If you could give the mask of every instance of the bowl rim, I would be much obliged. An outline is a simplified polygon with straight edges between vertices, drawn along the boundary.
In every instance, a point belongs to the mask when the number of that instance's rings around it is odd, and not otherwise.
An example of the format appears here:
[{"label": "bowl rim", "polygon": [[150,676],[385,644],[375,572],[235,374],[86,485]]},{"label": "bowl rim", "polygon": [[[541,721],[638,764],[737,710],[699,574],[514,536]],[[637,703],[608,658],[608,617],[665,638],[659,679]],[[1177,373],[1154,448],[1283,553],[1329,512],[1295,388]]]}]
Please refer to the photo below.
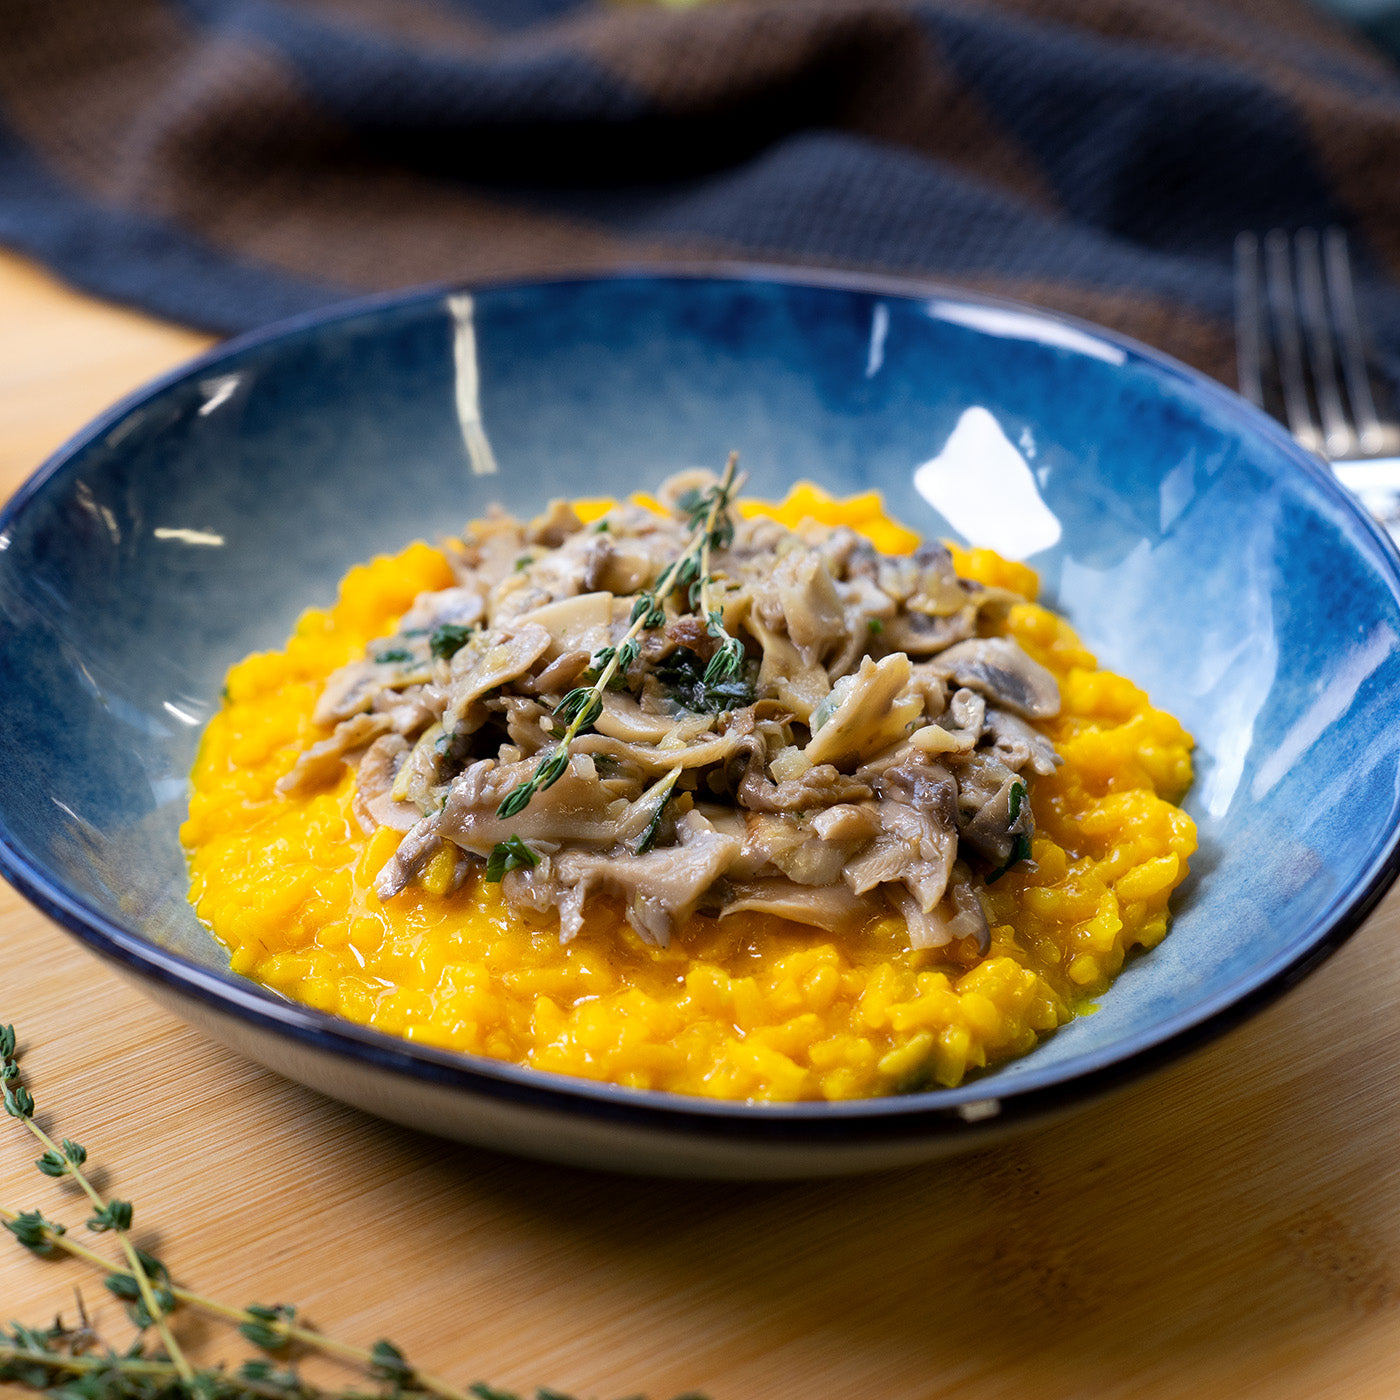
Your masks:
[{"label": "bowl rim", "polygon": [[[27,899],[105,960],[213,1011],[320,1052],[347,1055],[366,1066],[486,1098],[578,1117],[743,1143],[807,1145],[895,1142],[982,1132],[1050,1114],[1164,1067],[1229,1030],[1297,984],[1357,931],[1400,873],[1400,798],[1397,794],[1384,837],[1375,843],[1356,883],[1333,897],[1307,927],[1263,964],[1236,978],[1207,999],[1106,1045],[1027,1072],[1002,1087],[994,1070],[953,1088],[863,1099],[785,1103],[719,1100],[631,1088],[415,1044],[292,1001],[235,974],[207,968],[132,932],[58,883],[23,853],[0,812],[0,873]],[[21,513],[68,464],[139,408],[252,350],[358,319],[438,303],[450,296],[603,284],[677,282],[756,283],[994,308],[1091,336],[1204,400],[1247,433],[1264,439],[1338,505],[1354,539],[1371,545],[1400,599],[1400,551],[1321,462],[1296,444],[1280,424],[1215,380],[1153,347],[1084,319],[1016,300],[916,277],[762,263],[665,261],[631,263],[606,272],[430,284],[340,301],[273,322],[221,342],[126,394],[52,452],[0,508],[0,550]]]}]

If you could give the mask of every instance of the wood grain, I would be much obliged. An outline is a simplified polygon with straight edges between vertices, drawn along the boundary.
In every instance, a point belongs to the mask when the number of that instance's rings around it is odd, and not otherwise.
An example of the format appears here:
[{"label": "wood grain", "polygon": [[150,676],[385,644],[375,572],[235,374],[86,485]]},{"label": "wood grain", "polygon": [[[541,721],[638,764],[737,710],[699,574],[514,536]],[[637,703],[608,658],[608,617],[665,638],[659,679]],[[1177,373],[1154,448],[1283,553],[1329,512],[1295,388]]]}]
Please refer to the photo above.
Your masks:
[{"label": "wood grain", "polygon": [[[756,1186],[637,1181],[517,1162],[394,1129],[233,1059],[158,1009],[0,885],[0,1016],[21,1028],[28,1080],[59,1131],[82,1139],[185,1283],[233,1302],[296,1300],[320,1326],[361,1344],[389,1335],[423,1366],[460,1381],[659,1397],[698,1388],[716,1400],[938,1398],[993,1400],[1387,1397],[1400,1391],[1400,904],[1390,898],[1348,946],[1285,1000],[1204,1053],[1056,1125],[954,1162],[863,1180]],[[113,397],[202,346],[200,337],[74,296],[17,260],[0,257],[0,495],[10,492],[45,453]],[[120,1313],[81,1266],[36,1261],[0,1240],[0,1315],[39,1323],[72,1306],[75,1281],[98,1318],[117,1328]],[[80,1206],[30,1168],[30,1144],[16,1128],[0,1129],[0,1203],[81,1220]],[[189,1319],[180,1333],[205,1359],[232,1353],[226,1332]]]}]

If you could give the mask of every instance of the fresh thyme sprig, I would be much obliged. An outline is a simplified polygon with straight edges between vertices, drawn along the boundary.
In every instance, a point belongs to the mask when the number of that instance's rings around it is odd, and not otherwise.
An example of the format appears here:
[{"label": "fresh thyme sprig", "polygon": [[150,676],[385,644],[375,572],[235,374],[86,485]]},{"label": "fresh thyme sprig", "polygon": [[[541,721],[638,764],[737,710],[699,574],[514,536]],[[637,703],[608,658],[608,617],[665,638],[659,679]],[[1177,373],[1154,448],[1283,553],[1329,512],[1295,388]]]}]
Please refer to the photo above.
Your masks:
[{"label": "fresh thyme sprig", "polygon": [[[384,1364],[391,1348],[402,1364],[402,1354],[388,1342],[379,1341],[368,1351],[296,1323],[297,1309],[284,1303],[273,1306],[253,1304],[240,1308],[203,1295],[171,1282],[166,1284],[173,1301],[236,1324],[239,1334],[262,1350],[276,1354],[296,1343],[368,1368]],[[130,1277],[119,1265],[72,1238],[62,1224],[46,1219],[39,1211],[17,1212],[0,1206],[0,1222],[27,1250],[43,1258],[64,1252],[107,1274],[108,1289],[121,1298],[128,1298]],[[414,1371],[416,1389],[450,1400],[469,1400],[467,1394],[434,1377]],[[160,1273],[168,1280],[162,1265]]]},{"label": "fresh thyme sprig", "polygon": [[[707,493],[688,493],[692,512],[705,508],[698,564],[698,575],[691,584],[690,601],[692,606],[698,606],[707,623],[706,633],[721,643],[708,663],[704,677],[706,684],[714,685],[737,674],[745,658],[743,644],[728,632],[724,624],[723,613],[713,598],[713,578],[710,565],[712,549],[725,549],[732,543],[734,527],[726,509],[735,488],[733,480],[738,454],[731,452],[720,487]],[[688,501],[684,497],[681,503],[684,509]]]},{"label": "fresh thyme sprig", "polygon": [[709,682],[736,674],[745,656],[742,643],[725,631],[722,612],[714,603],[709,561],[713,550],[725,548],[733,541],[733,524],[728,510],[744,479],[737,476],[738,452],[731,452],[720,480],[706,492],[689,492],[678,504],[688,515],[693,532],[682,554],[663,571],[653,588],[637,594],[631,612],[629,630],[616,648],[605,648],[594,658],[598,668],[590,684],[570,691],[555,710],[555,717],[567,726],[558,737],[555,748],[539,762],[530,778],[514,786],[497,808],[497,816],[507,820],[522,812],[537,793],[551,787],[567,770],[573,741],[603,714],[603,696],[616,680],[624,678],[640,653],[640,633],[662,627],[665,622],[664,600],[678,587],[688,587],[691,606],[699,605],[707,620],[707,632],[721,642],[705,673]]},{"label": "fresh thyme sprig", "polygon": [[129,1235],[134,1209],[129,1201],[102,1198],[83,1169],[88,1154],[81,1145],[66,1139],[59,1145],[34,1121],[35,1102],[29,1090],[19,1082],[16,1037],[12,1026],[0,1027],[0,1079],[3,1083],[3,1108],[26,1128],[46,1149],[36,1164],[45,1176],[71,1179],[91,1202],[96,1213],[86,1221],[88,1229],[97,1233],[113,1231],[127,1259],[132,1283],[137,1296],[139,1325],[154,1325],[170,1359],[182,1381],[193,1382],[194,1371],[167,1325],[166,1316],[174,1301],[168,1290],[152,1279],[164,1276],[164,1265],[137,1250]]},{"label": "fresh thyme sprig", "polygon": [[[0,1205],[0,1223],[21,1245],[40,1258],[65,1253],[103,1272],[108,1289],[130,1305],[139,1335],[154,1326],[163,1349],[149,1351],[141,1334],[124,1353],[104,1345],[83,1313],[79,1329],[56,1322],[50,1328],[0,1327],[0,1383],[13,1383],[64,1400],[427,1400],[524,1400],[519,1395],[477,1381],[464,1392],[413,1367],[395,1344],[382,1339],[368,1349],[352,1346],[300,1324],[291,1305],[235,1307],[176,1285],[159,1259],[135,1247],[128,1235],[134,1209],[128,1201],[103,1200],[83,1171],[88,1155],[81,1145],[66,1139],[57,1144],[34,1120],[35,1101],[21,1080],[14,1027],[0,1024],[0,1076],[4,1109],[44,1143],[45,1151],[35,1164],[44,1176],[72,1179],[86,1193],[96,1212],[87,1225],[97,1233],[114,1233],[122,1243],[129,1270],[70,1236],[66,1226],[35,1211],[17,1212]],[[294,1344],[357,1364],[379,1385],[377,1391],[327,1391],[303,1380],[292,1363],[277,1367],[270,1358],[247,1361],[233,1372],[222,1366],[194,1369],[175,1343],[164,1321],[179,1303],[233,1323],[244,1338],[271,1356],[282,1357]],[[540,1388],[534,1400],[572,1400],[561,1393]],[[675,1400],[705,1400],[694,1393]]]},{"label": "fresh thyme sprig", "polygon": [[[162,1262],[134,1245],[129,1234],[134,1212],[131,1202],[101,1197],[84,1171],[87,1150],[67,1139],[57,1144],[34,1119],[36,1106],[32,1093],[20,1082],[16,1033],[12,1026],[0,1026],[0,1073],[5,1111],[24,1125],[46,1148],[35,1166],[46,1176],[74,1180],[96,1209],[86,1226],[96,1233],[114,1232],[127,1259],[127,1270],[71,1239],[66,1227],[35,1212],[13,1212],[0,1206],[0,1222],[25,1247],[41,1257],[61,1250],[104,1271],[108,1290],[132,1305],[132,1320],[141,1331],[154,1325],[165,1354],[152,1357],[143,1352],[124,1358],[110,1357],[107,1369],[122,1372],[127,1362],[140,1362],[140,1374],[167,1374],[179,1382],[182,1394],[201,1396],[225,1392],[230,1379],[217,1372],[196,1372],[173,1336],[166,1319],[180,1302],[236,1323],[242,1336],[264,1350],[277,1353],[296,1341],[361,1365],[381,1376],[386,1366],[396,1370],[395,1394],[404,1390],[409,1377],[413,1392],[437,1395],[443,1400],[469,1400],[465,1393],[434,1378],[414,1373],[391,1343],[381,1342],[366,1351],[295,1324],[295,1310],[286,1305],[237,1308],[175,1286]],[[30,1331],[27,1346],[41,1335]]]}]

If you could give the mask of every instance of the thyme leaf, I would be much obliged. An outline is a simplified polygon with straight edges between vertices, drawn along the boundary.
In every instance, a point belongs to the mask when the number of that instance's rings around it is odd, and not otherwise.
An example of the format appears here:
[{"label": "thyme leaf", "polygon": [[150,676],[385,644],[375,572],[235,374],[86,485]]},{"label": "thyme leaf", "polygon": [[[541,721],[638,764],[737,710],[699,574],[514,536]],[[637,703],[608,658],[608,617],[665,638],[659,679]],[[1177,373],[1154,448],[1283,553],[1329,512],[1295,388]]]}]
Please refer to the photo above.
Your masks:
[{"label": "thyme leaf", "polygon": [[636,842],[633,853],[637,855],[644,855],[653,848],[659,835],[666,810],[674,794],[674,789],[682,771],[679,767],[672,770],[655,785],[651,791],[655,794],[655,805],[647,825]]},{"label": "thyme leaf", "polygon": [[[1000,879],[1017,865],[1030,859],[1032,854],[1032,844],[1030,836],[1024,832],[1015,833],[1015,838],[1010,856],[1002,866],[986,876],[985,883],[989,885]],[[1028,794],[1024,783],[1017,781],[1012,784],[1009,794],[1009,810],[1008,829],[1014,826],[1020,817],[1021,811]]]},{"label": "thyme leaf", "polygon": [[487,862],[485,878],[488,883],[498,883],[508,871],[520,869],[531,869],[538,865],[540,857],[517,835],[512,835],[505,841],[496,844]]},{"label": "thyme leaf", "polygon": [[439,659],[448,660],[460,650],[472,636],[474,630],[471,626],[449,623],[443,623],[434,628],[430,634],[429,643],[432,656]]}]

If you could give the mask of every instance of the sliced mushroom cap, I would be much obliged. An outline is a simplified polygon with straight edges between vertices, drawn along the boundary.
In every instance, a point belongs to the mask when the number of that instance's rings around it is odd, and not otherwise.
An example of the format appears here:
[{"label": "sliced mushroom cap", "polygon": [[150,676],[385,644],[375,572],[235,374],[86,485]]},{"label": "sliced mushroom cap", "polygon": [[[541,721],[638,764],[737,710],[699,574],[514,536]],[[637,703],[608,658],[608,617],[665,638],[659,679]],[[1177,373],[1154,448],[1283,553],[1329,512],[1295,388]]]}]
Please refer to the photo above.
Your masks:
[{"label": "sliced mushroom cap", "polygon": [[395,799],[394,790],[399,771],[413,749],[400,734],[387,734],[376,740],[365,753],[357,769],[353,810],[362,827],[369,832],[382,825],[405,833],[416,825],[425,814],[412,802]]},{"label": "sliced mushroom cap", "polygon": [[700,738],[698,742],[661,747],[644,743],[629,743],[601,733],[589,733],[579,737],[572,745],[572,753],[610,757],[652,776],[657,776],[673,768],[697,769],[725,763],[741,749],[742,737],[733,733]]},{"label": "sliced mushroom cap", "polygon": [[857,674],[839,680],[826,701],[812,717],[813,735],[804,752],[814,765],[827,763],[846,768],[899,742],[923,710],[922,696],[909,690],[912,673],[908,656],[897,653],[877,662],[865,657]]},{"label": "sliced mushroom cap", "polygon": [[958,938],[972,937],[976,940],[979,955],[985,955],[990,948],[990,927],[980,892],[966,878],[957,878],[956,874],[948,889],[946,903],[951,905],[954,912],[949,921],[949,930]]},{"label": "sliced mushroom cap", "polygon": [[317,701],[313,714],[313,721],[318,725],[333,725],[371,708],[374,698],[388,684],[389,674],[386,668],[368,660],[363,659],[351,662],[335,671],[327,680]]},{"label": "sliced mushroom cap", "polygon": [[880,640],[887,648],[912,655],[929,656],[942,651],[956,643],[975,636],[977,625],[977,613],[975,607],[968,605],[955,612],[943,616],[903,610],[884,627]]},{"label": "sliced mushroom cap", "polygon": [[874,803],[839,803],[813,815],[811,826],[823,840],[842,842],[858,842],[872,840],[879,832],[881,827],[877,808]]},{"label": "sliced mushroom cap", "polygon": [[398,625],[401,633],[419,630],[430,630],[442,625],[473,626],[479,623],[484,615],[484,600],[480,590],[470,586],[457,586],[443,590],[419,595],[411,608],[400,620]]},{"label": "sliced mushroom cap", "polygon": [[941,653],[931,663],[934,669],[1025,718],[1046,719],[1059,714],[1060,698],[1057,682],[1051,672],[1034,660],[1013,640],[1003,637],[988,637],[959,642]]},{"label": "sliced mushroom cap", "polygon": [[[593,889],[616,892],[624,898],[626,917],[644,941],[665,947],[672,933],[693,914],[701,899],[740,853],[739,839],[717,831],[694,810],[677,821],[678,844],[642,855],[621,857],[569,850],[554,858],[555,879],[575,894],[573,904],[579,911]],[[568,929],[560,926],[566,942],[576,921],[571,908]]]},{"label": "sliced mushroom cap", "polygon": [[518,689],[529,695],[551,695],[561,696],[568,691],[591,664],[592,655],[588,650],[566,651],[549,662],[541,671],[527,677],[518,678],[515,683]]},{"label": "sliced mushroom cap", "polygon": [[1026,721],[1007,711],[992,707],[986,713],[986,729],[992,739],[992,750],[1007,767],[1016,771],[1028,771],[1048,777],[1063,761],[1049,738]]},{"label": "sliced mushroom cap", "polygon": [[1024,779],[989,753],[979,751],[964,765],[959,775],[959,831],[963,840],[998,867],[1011,858],[1019,836],[1029,837],[1034,831],[1033,818]]},{"label": "sliced mushroom cap", "polygon": [[604,591],[594,591],[548,603],[520,615],[511,624],[517,629],[529,626],[542,626],[550,637],[550,646],[546,655],[551,662],[565,652],[581,650],[592,654],[611,644],[614,594]]},{"label": "sliced mushroom cap", "polygon": [[531,543],[557,549],[570,536],[583,529],[583,523],[569,502],[557,498],[551,500],[545,512],[533,519],[525,530],[525,538]]},{"label": "sliced mushroom cap", "polygon": [[339,780],[347,755],[370,744],[393,726],[389,716],[361,713],[341,722],[330,736],[314,744],[299,754],[292,769],[276,782],[276,791],[282,796],[301,796]]},{"label": "sliced mushroom cap", "polygon": [[910,742],[922,751],[932,755],[944,754],[949,755],[968,754],[976,747],[983,734],[986,714],[986,703],[983,697],[970,689],[962,688],[955,693],[944,716],[936,723],[916,730],[910,737]]},{"label": "sliced mushroom cap", "polygon": [[957,852],[957,831],[930,811],[922,811],[903,803],[884,800],[877,806],[882,830],[863,854],[845,865],[842,878],[856,894],[864,894],[882,884],[902,884],[925,911],[932,909],[944,896]]},{"label": "sliced mushroom cap", "polygon": [[917,898],[897,886],[890,888],[891,905],[903,916],[908,930],[911,948],[920,949],[943,947],[957,939],[971,937],[977,940],[979,954],[985,954],[990,946],[990,933],[984,912],[975,889],[956,882],[950,888],[948,897],[932,909],[924,909]]},{"label": "sliced mushroom cap", "polygon": [[807,768],[798,778],[775,783],[764,776],[760,765],[751,766],[739,784],[736,795],[739,806],[749,810],[770,812],[793,811],[811,811],[843,803],[861,802],[873,796],[872,786],[856,777],[844,774],[830,763]]},{"label": "sliced mushroom cap", "polygon": [[858,897],[843,884],[804,887],[780,876],[732,883],[729,887],[718,910],[720,918],[747,911],[759,912],[840,934],[857,930],[881,912],[881,905]]},{"label": "sliced mushroom cap", "polygon": [[498,505],[491,505],[484,517],[473,521],[465,536],[461,563],[470,568],[472,579],[488,588],[511,575],[525,543],[523,526]]},{"label": "sliced mushroom cap", "polygon": [[815,661],[804,658],[800,650],[788,637],[764,624],[754,611],[749,617],[747,627],[762,647],[762,659],[758,681],[759,693],[771,693],[805,723],[830,693],[831,681],[826,669]]},{"label": "sliced mushroom cap", "polygon": [[781,558],[770,576],[789,637],[807,657],[814,658],[829,645],[845,636],[845,612],[824,559],[816,552],[792,550]]},{"label": "sliced mushroom cap", "polygon": [[653,548],[638,540],[610,540],[599,556],[592,576],[598,586],[609,589],[619,596],[630,596],[650,584],[665,566],[660,547]]},{"label": "sliced mushroom cap", "polygon": [[877,580],[882,590],[912,610],[944,617],[957,612],[969,602],[968,590],[956,574],[950,552],[941,543],[930,541],[919,545],[911,555],[879,558],[876,565]]},{"label": "sliced mushroom cap", "polygon": [[528,842],[567,842],[598,847],[612,845],[617,825],[629,802],[641,794],[639,785],[600,781],[592,763],[576,753],[563,775],[551,786],[536,793],[525,810],[510,818],[500,818],[498,808],[515,786],[532,778],[538,760],[500,765],[489,759],[470,765],[452,781],[440,819],[440,835],[483,859],[500,843],[515,835]]},{"label": "sliced mushroom cap", "polygon": [[599,733],[630,744],[648,743],[670,750],[687,746],[714,729],[719,716],[687,713],[680,716],[649,712],[629,695],[621,692],[609,692],[604,698],[604,708],[593,726]]},{"label": "sliced mushroom cap", "polygon": [[761,874],[766,866],[802,886],[819,886],[837,883],[841,878],[843,866],[849,857],[853,845],[823,839],[807,824],[790,814],[751,813],[747,814],[743,855],[745,870]]},{"label": "sliced mushroom cap", "polygon": [[548,630],[536,623],[523,623],[475,637],[451,659],[453,683],[450,714],[455,718],[478,698],[527,672],[550,650],[553,640]]},{"label": "sliced mushroom cap", "polygon": [[427,862],[442,847],[442,839],[437,830],[438,816],[434,814],[423,818],[404,835],[395,853],[380,870],[375,882],[375,892],[380,901],[386,901],[402,892]]}]

